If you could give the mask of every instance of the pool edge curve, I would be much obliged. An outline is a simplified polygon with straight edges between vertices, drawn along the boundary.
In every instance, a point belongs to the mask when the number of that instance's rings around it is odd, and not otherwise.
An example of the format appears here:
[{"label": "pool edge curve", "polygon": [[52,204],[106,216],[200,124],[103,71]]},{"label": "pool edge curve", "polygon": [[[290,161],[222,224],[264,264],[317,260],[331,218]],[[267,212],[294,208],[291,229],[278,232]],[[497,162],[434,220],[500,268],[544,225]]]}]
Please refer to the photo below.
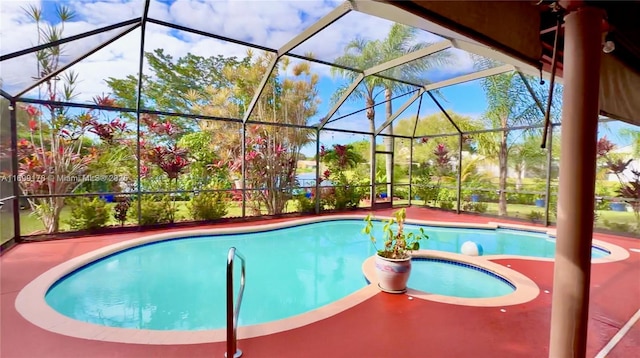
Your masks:
[{"label": "pool edge curve", "polygon": [[[77,338],[124,343],[169,345],[176,344],[192,344],[223,342],[227,339],[225,329],[194,331],[165,331],[109,327],[80,321],[63,315],[52,308],[45,300],[45,296],[50,287],[66,275],[81,267],[105,257],[124,250],[151,243],[196,236],[233,234],[259,232],[328,221],[356,219],[361,221],[366,215],[337,215],[307,218],[257,226],[184,230],[153,234],[105,246],[70,259],[48,270],[27,284],[18,294],[15,301],[15,308],[21,316],[31,323],[47,331]],[[353,307],[377,294],[379,290],[373,283],[331,303],[298,315],[280,320],[238,328],[238,339],[244,339],[267,335],[298,328],[330,317]],[[513,258],[532,260],[552,261],[552,259],[506,255],[496,255],[473,258],[458,254],[435,251],[427,251],[429,256],[462,261],[467,260],[471,264],[496,273],[511,281],[518,292],[518,285],[511,278],[512,271],[526,278],[520,285],[527,288],[532,283],[539,292],[536,284],[520,273],[490,261],[494,259]],[[407,219],[407,223],[434,226],[443,226],[455,228],[472,228],[487,229],[510,228],[516,226],[500,223],[476,224],[417,220]],[[630,256],[626,249],[598,240],[593,240],[594,245],[604,248],[611,253],[606,257],[591,260],[594,263],[620,261]],[[462,298],[427,294],[410,289],[407,294],[416,297],[445,303],[462,304],[460,300],[470,300]],[[516,225],[530,231],[550,234],[549,228]],[[495,298],[473,299],[471,300],[491,300],[484,304],[475,303],[471,306],[495,306],[491,301]],[[505,275],[499,267],[510,271]],[[385,218],[377,215],[376,220]],[[534,292],[528,291],[527,298]],[[513,293],[500,297],[509,297]]]}]

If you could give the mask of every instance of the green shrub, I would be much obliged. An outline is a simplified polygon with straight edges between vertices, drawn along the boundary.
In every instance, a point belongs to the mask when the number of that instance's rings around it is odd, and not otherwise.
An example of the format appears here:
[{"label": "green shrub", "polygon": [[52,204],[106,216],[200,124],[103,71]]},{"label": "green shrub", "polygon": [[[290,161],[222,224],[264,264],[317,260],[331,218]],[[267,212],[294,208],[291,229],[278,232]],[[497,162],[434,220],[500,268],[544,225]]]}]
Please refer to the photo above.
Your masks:
[{"label": "green shrub", "polygon": [[488,204],[483,202],[475,202],[465,201],[462,205],[461,210],[462,208],[462,211],[472,212],[485,213],[488,209]]},{"label": "green shrub", "polygon": [[315,199],[311,198],[307,198],[305,194],[304,193],[295,196],[296,211],[302,213],[315,213]]},{"label": "green shrub", "polygon": [[604,220],[604,225],[609,229],[613,231],[624,232],[632,232],[632,228],[630,224],[628,223],[623,223],[611,222],[607,220]]},{"label": "green shrub", "polygon": [[423,201],[423,205],[427,205],[428,202],[433,201],[437,199],[439,189],[436,185],[432,183],[432,178],[434,173],[434,169],[430,166],[426,164],[424,164],[417,169],[414,174],[414,178],[413,191],[415,197],[419,197]]},{"label": "green shrub", "polygon": [[355,208],[359,206],[360,201],[364,196],[366,188],[350,186],[344,187],[327,187],[322,189],[321,206],[330,209],[341,210]]},{"label": "green shrub", "polygon": [[480,213],[483,213],[487,212],[488,208],[488,204],[484,202],[477,202],[479,203],[474,203],[474,207],[473,210]]},{"label": "green shrub", "polygon": [[[169,195],[149,195],[143,197],[141,204],[140,220],[139,225],[149,225],[171,223],[175,221],[176,208]],[[132,218],[137,221],[138,215],[138,206],[135,202],[131,211]]]},{"label": "green shrub", "polygon": [[555,219],[557,222],[557,197],[552,197],[552,199],[549,203],[550,220]]},{"label": "green shrub", "polygon": [[481,200],[484,202],[488,202],[495,203],[499,202],[499,193],[496,188],[496,190],[490,190],[486,191],[478,192],[475,194],[480,194]]},{"label": "green shrub", "polygon": [[441,201],[440,204],[440,208],[442,209],[449,210],[453,210],[454,208],[454,203],[449,201]]},{"label": "green shrub", "polygon": [[514,193],[509,193],[511,194],[507,194],[507,197],[508,203],[512,204],[516,204],[529,205],[533,204],[538,196],[536,194]]},{"label": "green shrub", "polygon": [[363,189],[359,187],[349,186],[343,187],[335,187],[332,205],[336,210],[342,210],[346,209],[357,208],[363,196]]},{"label": "green shrub", "polygon": [[430,202],[434,204],[436,203],[440,190],[439,186],[432,184],[418,184],[414,186],[416,195],[422,199],[425,206]]},{"label": "green shrub", "polygon": [[98,197],[94,197],[90,199],[86,197],[78,197],[74,198],[69,198],[67,201],[71,208],[71,217],[68,221],[68,223],[73,230],[83,230],[94,229],[105,226],[109,217],[109,213],[105,202]]},{"label": "green shrub", "polygon": [[610,207],[610,203],[612,203],[608,200],[602,199],[600,200],[596,200],[595,205],[595,210],[603,211],[604,210],[611,210]]},{"label": "green shrub", "polygon": [[409,198],[409,192],[408,187],[394,187],[394,194],[393,192],[394,197],[405,200]]},{"label": "green shrub", "polygon": [[453,201],[457,200],[457,189],[445,188],[440,188],[439,194],[438,195],[438,199],[442,201]]},{"label": "green shrub", "polygon": [[228,197],[228,193],[223,191],[221,192],[212,192],[200,193],[192,198],[188,206],[193,219],[198,220],[215,220],[223,217],[228,213],[226,204]]},{"label": "green shrub", "polygon": [[543,215],[542,213],[538,211],[532,210],[527,216],[527,217],[530,221],[535,223],[536,222],[542,221],[543,217]]}]

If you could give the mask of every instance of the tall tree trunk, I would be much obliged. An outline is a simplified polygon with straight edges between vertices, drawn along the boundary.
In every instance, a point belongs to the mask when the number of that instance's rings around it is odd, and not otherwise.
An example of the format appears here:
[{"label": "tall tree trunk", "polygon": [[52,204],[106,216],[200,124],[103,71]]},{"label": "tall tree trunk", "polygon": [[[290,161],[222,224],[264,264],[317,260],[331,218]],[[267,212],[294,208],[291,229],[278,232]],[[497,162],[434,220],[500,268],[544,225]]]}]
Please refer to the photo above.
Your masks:
[{"label": "tall tree trunk", "polygon": [[368,97],[366,101],[367,108],[366,111],[366,116],[369,121],[370,129],[371,133],[375,133],[375,101],[372,97]]},{"label": "tall tree trunk", "polygon": [[366,100],[367,109],[366,111],[366,115],[369,121],[370,129],[371,133],[370,154],[370,163],[371,167],[370,170],[371,194],[372,198],[371,204],[373,205],[375,202],[375,197],[374,193],[376,192],[375,180],[376,176],[375,149],[376,145],[375,134],[375,107],[374,109],[375,102],[373,98],[373,94],[370,92]]},{"label": "tall tree trunk", "polygon": [[522,181],[525,168],[525,164],[523,163],[519,164],[517,164],[514,169],[515,169],[517,177],[516,178],[516,190],[521,190],[522,186]]},{"label": "tall tree trunk", "polygon": [[[385,168],[386,176],[387,188],[387,194],[390,198],[392,194],[392,180],[393,182],[392,173],[393,165],[391,155],[386,154],[385,157],[386,166]],[[392,94],[391,89],[387,88],[385,90],[386,112],[386,119],[389,119],[392,115],[392,104],[391,100]],[[394,146],[394,141],[393,137],[384,137],[385,151],[389,152],[393,152]],[[393,125],[390,123],[385,132],[390,135],[393,135]]]},{"label": "tall tree trunk", "polygon": [[499,154],[499,191],[500,189],[499,198],[499,216],[507,216],[507,208],[506,191],[507,182],[508,158],[507,143],[508,131],[501,131],[501,138]]},{"label": "tall tree trunk", "polygon": [[57,197],[52,200],[51,216],[48,227],[46,227],[48,233],[55,233],[59,232],[60,226],[60,217],[62,209],[64,205],[64,198]]}]

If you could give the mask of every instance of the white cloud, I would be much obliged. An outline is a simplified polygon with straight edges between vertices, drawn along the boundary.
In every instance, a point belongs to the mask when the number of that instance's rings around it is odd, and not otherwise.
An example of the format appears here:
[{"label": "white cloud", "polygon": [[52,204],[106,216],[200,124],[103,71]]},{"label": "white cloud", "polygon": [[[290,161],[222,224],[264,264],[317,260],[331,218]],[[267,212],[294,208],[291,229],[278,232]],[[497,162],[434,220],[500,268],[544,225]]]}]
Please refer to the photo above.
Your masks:
[{"label": "white cloud", "polygon": [[454,48],[450,48],[446,50],[453,61],[450,62],[437,67],[438,77],[451,77],[451,75],[465,74],[469,73],[474,72],[474,62],[471,55],[465,51]]},{"label": "white cloud", "polygon": [[[138,17],[142,16],[144,5],[144,0],[129,0],[125,1],[111,0],[103,0],[94,2],[73,0],[68,3],[76,12],[78,16],[93,24],[112,24]],[[156,1],[153,1],[153,6],[157,6]]]},{"label": "white cloud", "polygon": [[151,0],[148,16],[150,18],[158,20],[170,22],[171,18],[170,12],[168,4],[153,0],[152,2]]},{"label": "white cloud", "polygon": [[393,23],[383,19],[374,18],[364,14],[356,12],[350,12],[334,23],[303,43],[291,52],[302,55],[309,52],[313,53],[316,58],[326,61],[331,61],[341,55],[346,45],[352,40],[359,37],[369,40],[383,39],[388,34],[389,30]]},{"label": "white cloud", "polygon": [[[279,1],[189,0],[177,0],[170,4],[152,0],[150,8],[149,17],[273,48],[278,48],[330,11],[342,1],[302,0]],[[82,101],[109,90],[104,80],[109,77],[121,77],[138,72],[140,30],[136,30],[72,67],[80,76],[79,92],[83,93]],[[331,61],[342,53],[344,46],[351,40],[359,36],[371,39],[383,39],[387,34],[392,22],[356,12],[352,12],[294,50],[298,54],[313,52],[317,59]],[[189,53],[203,56],[223,55],[228,56],[243,56],[246,52],[246,47],[201,36],[182,32],[176,37],[176,31],[148,23],[145,50],[150,51],[157,48],[162,48],[176,59]],[[65,25],[65,37],[140,16],[144,5],[144,0],[96,0],[90,1],[72,0],[65,2],[77,12],[77,19]],[[29,47],[36,43],[35,26],[19,9],[28,3],[24,1],[2,1],[1,8],[0,40],[3,54]],[[33,54],[3,62],[0,75],[3,80],[3,88],[13,93],[31,83],[36,70]],[[116,34],[120,29],[64,45],[67,56],[62,59],[65,64]],[[470,57],[461,51],[456,54],[456,64],[442,69],[442,71],[455,71],[471,66]],[[322,76],[329,76],[329,67],[313,63],[312,69]],[[438,37],[422,31],[419,41],[437,41]]]},{"label": "white cloud", "polygon": [[[319,18],[333,9],[334,5],[321,1],[227,1],[177,0],[170,7],[170,12],[173,21],[177,24],[220,35],[276,49],[281,46]],[[274,31],[278,36],[273,36]]]},{"label": "white cloud", "polygon": [[38,7],[41,1],[2,1],[0,4],[0,53],[5,54],[30,46],[36,42],[37,36],[35,32],[31,33],[25,32],[25,28],[30,27],[30,19],[25,10],[30,6]]}]

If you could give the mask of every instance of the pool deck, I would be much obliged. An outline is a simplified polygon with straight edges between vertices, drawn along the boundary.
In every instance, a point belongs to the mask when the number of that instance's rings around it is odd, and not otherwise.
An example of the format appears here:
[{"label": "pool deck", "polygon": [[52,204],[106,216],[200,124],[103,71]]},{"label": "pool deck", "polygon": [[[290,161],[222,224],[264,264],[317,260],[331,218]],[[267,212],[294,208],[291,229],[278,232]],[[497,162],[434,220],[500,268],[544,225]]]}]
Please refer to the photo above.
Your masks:
[{"label": "pool deck", "polygon": [[[553,270],[553,262],[522,259],[497,259],[495,263],[510,267],[533,280],[539,286],[540,294],[532,301],[502,308],[461,306],[418,299],[409,300],[407,295],[377,294],[352,308],[325,319],[299,328],[265,336],[241,340],[237,344],[247,357],[463,357],[547,357],[548,352]],[[225,351],[225,343],[213,343],[182,345],[149,345],[116,343],[70,337],[46,331],[25,320],[15,309],[15,299],[22,288],[42,273],[61,263],[85,253],[115,243],[158,232],[143,232],[21,244],[0,257],[0,357],[205,357],[222,357]],[[592,265],[588,346],[588,356],[593,358],[640,309],[640,252],[629,251],[629,258],[622,261]],[[512,221],[471,215],[461,215],[411,206],[407,211],[408,218],[435,221],[483,223]],[[629,357],[640,351],[640,322],[636,322],[611,351],[607,357]],[[629,249],[640,249],[640,239],[626,238],[595,233],[594,238]],[[206,227],[228,227],[245,225],[237,223]],[[375,215],[388,215],[392,210],[378,210]],[[251,225],[259,225],[266,222],[251,222]],[[291,220],[277,219],[269,222]]]}]

